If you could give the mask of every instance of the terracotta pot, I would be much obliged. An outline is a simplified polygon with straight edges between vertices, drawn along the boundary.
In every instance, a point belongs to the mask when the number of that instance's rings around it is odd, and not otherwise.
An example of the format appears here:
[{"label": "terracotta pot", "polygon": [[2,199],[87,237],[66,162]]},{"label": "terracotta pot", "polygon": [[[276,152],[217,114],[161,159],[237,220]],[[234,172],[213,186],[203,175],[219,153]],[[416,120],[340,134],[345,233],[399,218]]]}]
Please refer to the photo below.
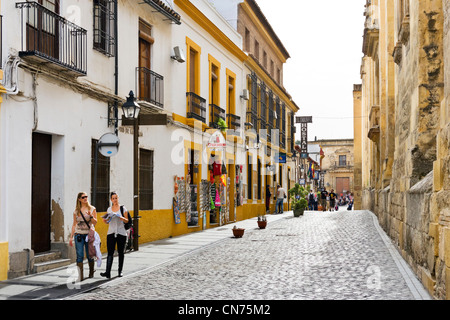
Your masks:
[{"label": "terracotta pot", "polygon": [[233,230],[234,237],[239,238],[241,238],[243,236],[245,229],[239,228],[235,228],[231,230]]},{"label": "terracotta pot", "polygon": [[267,224],[267,221],[257,221],[258,223],[258,225],[260,229],[265,229]]}]

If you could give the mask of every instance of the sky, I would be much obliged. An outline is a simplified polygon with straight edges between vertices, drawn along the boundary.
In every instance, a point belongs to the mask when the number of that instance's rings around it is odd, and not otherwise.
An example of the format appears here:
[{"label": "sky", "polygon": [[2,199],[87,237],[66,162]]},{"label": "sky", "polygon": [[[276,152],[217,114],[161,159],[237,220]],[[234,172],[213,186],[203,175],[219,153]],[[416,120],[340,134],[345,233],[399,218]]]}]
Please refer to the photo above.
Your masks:
[{"label": "sky", "polygon": [[[284,87],[301,110],[295,116],[313,116],[313,123],[308,124],[308,140],[337,139],[353,139],[353,85],[361,83],[360,72],[361,60],[363,56],[362,49],[363,31],[365,18],[363,15],[365,0],[256,0],[266,18],[289,53],[290,57],[284,65]],[[296,140],[300,139],[300,125],[296,124],[297,129]]]}]

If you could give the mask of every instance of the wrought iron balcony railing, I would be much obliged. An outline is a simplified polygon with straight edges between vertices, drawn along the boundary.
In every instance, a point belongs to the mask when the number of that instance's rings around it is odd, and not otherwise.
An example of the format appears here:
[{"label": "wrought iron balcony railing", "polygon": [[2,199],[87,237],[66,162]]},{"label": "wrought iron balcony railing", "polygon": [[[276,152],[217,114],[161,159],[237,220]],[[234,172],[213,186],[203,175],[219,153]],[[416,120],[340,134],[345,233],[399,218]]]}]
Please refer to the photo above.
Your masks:
[{"label": "wrought iron balcony railing", "polygon": [[241,126],[240,121],[241,120],[240,116],[239,116],[232,114],[227,114],[228,123],[227,121],[227,123],[228,129],[237,131],[240,130]]},{"label": "wrought iron balcony railing", "polygon": [[22,57],[28,57],[33,61],[40,63],[50,63],[60,71],[68,71],[78,76],[87,74],[87,31],[36,2],[18,2],[15,7],[21,10],[20,20],[21,26],[21,50],[18,54]]},{"label": "wrought iron balcony railing", "polygon": [[136,85],[137,99],[139,100],[148,102],[160,108],[164,108],[164,77],[147,68],[143,67],[136,67]]},{"label": "wrought iron balcony railing", "polygon": [[222,120],[226,121],[226,114],[225,110],[214,104],[210,104],[210,122],[209,126],[213,128],[218,128],[217,121],[218,123],[219,118],[224,119]]},{"label": "wrought iron balcony railing", "polygon": [[192,92],[188,92],[186,93],[187,101],[187,118],[193,118],[201,121],[205,123],[206,123],[206,100],[203,98]]}]

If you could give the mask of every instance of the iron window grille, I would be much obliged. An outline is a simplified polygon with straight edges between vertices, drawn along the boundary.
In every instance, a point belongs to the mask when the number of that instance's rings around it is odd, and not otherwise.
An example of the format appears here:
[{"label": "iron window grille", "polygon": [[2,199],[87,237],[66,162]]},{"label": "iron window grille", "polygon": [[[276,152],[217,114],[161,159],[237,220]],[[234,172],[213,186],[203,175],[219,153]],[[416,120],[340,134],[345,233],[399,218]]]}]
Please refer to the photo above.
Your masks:
[{"label": "iron window grille", "polygon": [[143,149],[139,149],[139,196],[140,208],[143,210],[153,210],[153,205],[154,187],[153,189],[154,181],[154,151],[150,150]]},{"label": "iron window grille", "polygon": [[286,122],[286,109],[284,101],[281,106],[281,116],[280,114],[281,119],[280,138],[280,146],[283,148],[285,148],[285,144],[286,136],[285,132]]},{"label": "iron window grille", "polygon": [[[96,197],[96,203],[92,204],[96,206],[97,212],[104,212],[107,210],[109,202],[110,180],[110,158],[104,156],[97,150],[97,146],[98,140],[92,139],[91,150],[91,197],[93,200],[94,188],[94,181],[96,178],[96,191],[95,189]],[[97,152],[97,177],[95,177],[95,158]]]},{"label": "iron window grille", "polygon": [[253,72],[249,75],[250,81],[250,95],[251,103],[247,110],[247,122],[251,123],[253,127],[253,129],[257,129],[258,110],[257,103],[258,103],[257,94],[258,89],[257,78],[256,74]]},{"label": "iron window grille", "polygon": [[260,107],[260,112],[258,120],[259,122],[259,130],[264,129],[266,129],[266,100],[267,96],[266,87],[263,81],[261,84],[260,82],[260,99],[259,103]]},{"label": "iron window grille", "polygon": [[271,142],[272,140],[272,130],[274,127],[274,96],[272,91],[270,90],[268,94],[269,98],[268,117],[269,120],[267,124],[267,134],[268,140],[266,141]]},{"label": "iron window grille", "polygon": [[94,22],[93,33],[93,45],[96,50],[110,57],[115,56],[115,46],[116,44],[115,29],[117,21],[117,15],[115,11],[115,0],[94,0],[93,11]]}]

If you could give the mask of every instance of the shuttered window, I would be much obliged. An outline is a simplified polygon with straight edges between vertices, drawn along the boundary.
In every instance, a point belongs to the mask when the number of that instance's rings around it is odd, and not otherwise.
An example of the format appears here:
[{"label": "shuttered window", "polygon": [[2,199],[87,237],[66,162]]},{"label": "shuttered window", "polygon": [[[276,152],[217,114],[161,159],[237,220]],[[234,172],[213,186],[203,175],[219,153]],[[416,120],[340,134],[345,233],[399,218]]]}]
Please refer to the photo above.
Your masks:
[{"label": "shuttered window", "polygon": [[144,149],[140,149],[139,160],[139,205],[140,209],[145,210],[153,210],[153,196],[154,166],[154,151]]}]

